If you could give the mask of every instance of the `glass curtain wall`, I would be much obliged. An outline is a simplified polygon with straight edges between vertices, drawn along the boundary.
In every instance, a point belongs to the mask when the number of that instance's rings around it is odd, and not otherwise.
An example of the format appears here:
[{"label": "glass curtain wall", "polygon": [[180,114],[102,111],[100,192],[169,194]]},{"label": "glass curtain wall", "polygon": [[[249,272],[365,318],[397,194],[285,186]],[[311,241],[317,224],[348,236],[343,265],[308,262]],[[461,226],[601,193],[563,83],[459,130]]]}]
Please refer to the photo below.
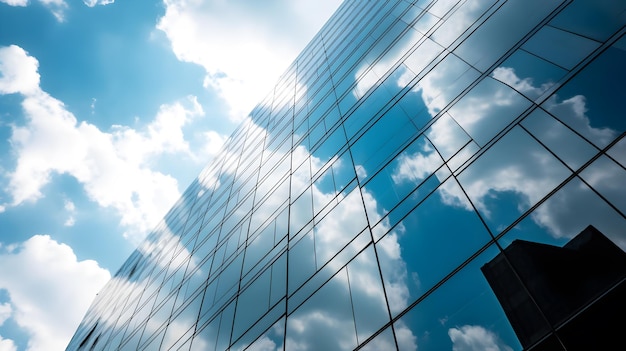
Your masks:
[{"label": "glass curtain wall", "polygon": [[[626,249],[626,87],[626,2],[606,0],[567,0],[368,1],[346,0],[241,126],[233,134],[218,157],[197,177],[174,207],[98,295],[70,343],[67,350],[521,350],[549,342],[553,350],[576,350],[561,328],[592,299],[555,322],[548,319],[532,295],[527,309],[537,310],[535,338],[523,345],[480,267],[508,254],[507,246],[520,241],[562,247],[591,224],[621,250]],[[520,291],[530,293],[515,266],[503,259]]]}]

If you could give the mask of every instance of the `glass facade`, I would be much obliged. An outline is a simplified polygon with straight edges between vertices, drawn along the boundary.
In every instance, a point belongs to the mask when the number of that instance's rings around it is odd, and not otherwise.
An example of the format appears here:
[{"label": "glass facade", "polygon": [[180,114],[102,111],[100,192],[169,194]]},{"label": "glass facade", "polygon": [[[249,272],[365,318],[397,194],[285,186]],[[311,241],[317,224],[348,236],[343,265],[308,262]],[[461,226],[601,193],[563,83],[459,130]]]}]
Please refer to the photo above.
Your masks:
[{"label": "glass facade", "polygon": [[[366,1],[346,0],[281,78],[272,91],[233,134],[218,157],[198,177],[168,214],[98,295],[70,343],[67,350],[467,350],[524,350],[533,345],[522,345],[482,269],[495,259],[514,274],[507,276],[524,291],[530,291],[507,258],[511,243],[526,242],[562,247],[591,224],[621,250],[626,248],[626,24],[626,2],[610,0],[418,0]],[[576,350],[561,331],[561,322],[551,322],[531,295],[528,309],[538,309],[535,340],[550,342],[550,350]],[[566,317],[585,309],[585,303]]]}]

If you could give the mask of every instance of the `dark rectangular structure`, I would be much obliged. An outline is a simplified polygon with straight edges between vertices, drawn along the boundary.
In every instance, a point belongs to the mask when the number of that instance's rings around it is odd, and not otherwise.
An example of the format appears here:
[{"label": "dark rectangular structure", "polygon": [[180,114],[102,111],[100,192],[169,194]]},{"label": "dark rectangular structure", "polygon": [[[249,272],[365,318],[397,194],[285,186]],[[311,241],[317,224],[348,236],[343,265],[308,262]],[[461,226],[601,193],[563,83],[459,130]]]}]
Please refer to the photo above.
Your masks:
[{"label": "dark rectangular structure", "polygon": [[561,248],[548,245],[516,240],[481,269],[497,297],[525,350],[551,350],[557,337],[570,350],[609,349],[620,343],[622,325],[618,322],[626,311],[625,289],[626,271],[626,253],[608,239],[593,226],[589,226]]}]

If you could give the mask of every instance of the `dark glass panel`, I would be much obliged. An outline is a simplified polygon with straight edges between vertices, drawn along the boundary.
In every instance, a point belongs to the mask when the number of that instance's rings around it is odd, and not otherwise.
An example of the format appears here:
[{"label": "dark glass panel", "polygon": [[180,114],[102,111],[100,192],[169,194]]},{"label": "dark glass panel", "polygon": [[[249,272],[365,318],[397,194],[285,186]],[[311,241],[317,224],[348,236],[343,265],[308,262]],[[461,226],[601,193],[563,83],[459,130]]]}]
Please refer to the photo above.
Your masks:
[{"label": "dark glass panel", "polygon": [[270,302],[270,306],[272,306],[280,300],[286,296],[287,292],[287,254],[283,253],[271,266],[271,273]]},{"label": "dark glass panel", "polygon": [[[455,7],[452,12],[438,28],[432,33],[432,38],[438,43],[444,47],[448,47],[460,37],[469,31],[468,29],[474,26],[476,21],[497,2],[494,0],[475,0],[473,1],[466,1]],[[428,11],[435,13],[434,11],[439,4],[445,4],[446,6],[457,5],[455,1],[438,1],[436,5]]]},{"label": "dark glass panel", "polygon": [[448,179],[439,189],[405,217],[400,224],[377,243],[378,255],[391,311],[394,316],[401,312],[409,304],[431,288],[477,250],[488,242],[491,238],[476,214],[469,206],[467,199],[461,200],[462,192],[454,179]]},{"label": "dark glass panel", "polygon": [[396,105],[389,110],[368,130],[350,147],[355,165],[363,167],[364,172],[359,179],[362,183],[367,174],[375,173],[381,164],[389,159],[391,155],[395,154],[397,149],[411,140],[418,131],[400,105]]},{"label": "dark glass panel", "polygon": [[543,20],[555,9],[564,2],[560,0],[552,0],[548,1],[542,0],[513,0],[507,1],[461,44],[454,52],[471,65],[484,72],[531,30]]},{"label": "dark glass panel", "polygon": [[245,274],[266,255],[267,255],[274,245],[274,226],[270,225],[264,229],[257,235],[255,237],[248,240],[246,250],[242,274]]},{"label": "dark glass panel", "polygon": [[383,218],[384,211],[377,213],[369,210],[377,208],[372,205],[367,206],[368,210],[373,221],[379,221],[372,230],[376,242],[391,229],[397,226],[401,228],[402,226],[401,222],[406,215],[410,212],[427,197],[437,189],[437,188],[450,174],[446,167],[442,167],[434,173],[428,176],[417,184],[413,184],[412,192],[406,197]]},{"label": "dark glass panel", "polygon": [[[422,301],[421,301],[399,320],[394,323],[395,332],[398,344],[400,350],[418,350],[422,351],[439,350],[483,350],[518,351],[522,348],[489,284],[481,271],[481,267],[495,257],[500,252],[492,245]],[[542,330],[547,331],[549,327],[545,323]]]},{"label": "dark glass panel", "polygon": [[572,2],[550,22],[550,24],[568,31],[600,41],[605,41],[616,31],[626,23],[626,5],[623,1],[605,0],[578,0]]},{"label": "dark glass panel", "polygon": [[623,37],[605,51],[547,100],[542,107],[602,149],[626,130],[626,119],[622,118],[626,99],[626,89],[617,89],[626,79],[626,66],[622,63],[626,61],[626,37]]},{"label": "dark glass panel", "polygon": [[570,70],[573,68],[585,58],[594,50],[599,47],[599,43],[581,36],[549,26],[544,26],[527,41],[522,47],[525,50],[565,69]]},{"label": "dark glass panel", "polygon": [[555,89],[557,84],[565,75],[567,71],[553,64],[522,49],[518,49],[512,55],[492,71],[491,77],[498,80],[516,90],[521,94],[534,101],[536,101],[546,93]]},{"label": "dark glass panel", "polygon": [[265,313],[269,310],[271,275],[271,270],[267,269],[257,278],[240,292],[237,303],[233,328],[233,340],[236,340],[249,328]]}]

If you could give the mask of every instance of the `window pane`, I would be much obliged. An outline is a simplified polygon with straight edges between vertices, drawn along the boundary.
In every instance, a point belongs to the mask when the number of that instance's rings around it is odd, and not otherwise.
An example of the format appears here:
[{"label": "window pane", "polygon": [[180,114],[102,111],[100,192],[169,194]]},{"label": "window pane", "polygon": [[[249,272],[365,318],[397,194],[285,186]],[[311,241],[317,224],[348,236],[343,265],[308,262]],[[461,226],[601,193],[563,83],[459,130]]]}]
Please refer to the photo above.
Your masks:
[{"label": "window pane", "polygon": [[605,147],[619,135],[626,130],[626,119],[622,118],[625,107],[626,95],[626,89],[617,89],[626,79],[626,66],[622,64],[626,59],[626,37],[622,37],[618,42],[604,52],[595,60],[545,102],[542,107],[588,139],[600,148]]}]

